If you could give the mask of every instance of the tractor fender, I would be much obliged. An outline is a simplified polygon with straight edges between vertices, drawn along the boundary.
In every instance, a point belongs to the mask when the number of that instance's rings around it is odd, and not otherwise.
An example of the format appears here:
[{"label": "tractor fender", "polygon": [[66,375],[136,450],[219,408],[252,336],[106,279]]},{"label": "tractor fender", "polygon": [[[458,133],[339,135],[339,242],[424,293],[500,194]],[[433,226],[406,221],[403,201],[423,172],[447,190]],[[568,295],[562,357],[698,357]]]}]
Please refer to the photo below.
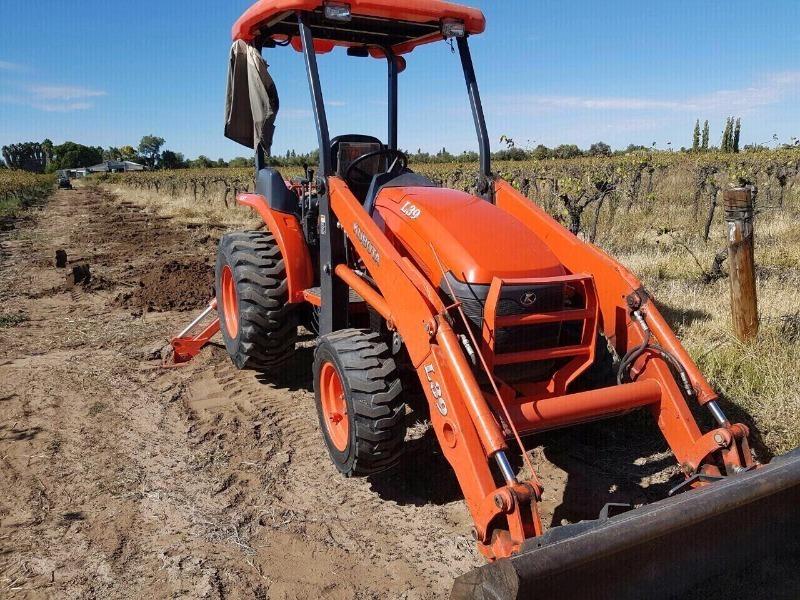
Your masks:
[{"label": "tractor fender", "polygon": [[304,302],[303,291],[313,286],[314,277],[312,264],[308,247],[303,234],[301,226],[296,216],[275,210],[270,207],[266,198],[257,194],[244,193],[237,196],[237,204],[250,207],[260,215],[266,226],[275,238],[284,260],[288,290],[289,303],[300,303]]}]

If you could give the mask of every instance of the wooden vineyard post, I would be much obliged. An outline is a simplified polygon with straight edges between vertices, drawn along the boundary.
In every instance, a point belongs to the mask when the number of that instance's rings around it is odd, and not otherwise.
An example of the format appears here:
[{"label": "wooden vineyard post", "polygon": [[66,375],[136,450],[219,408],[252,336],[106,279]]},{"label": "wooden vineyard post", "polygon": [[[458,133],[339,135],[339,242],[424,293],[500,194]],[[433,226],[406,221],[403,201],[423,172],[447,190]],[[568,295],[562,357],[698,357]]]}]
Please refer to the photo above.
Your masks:
[{"label": "wooden vineyard post", "polygon": [[725,190],[723,194],[730,270],[730,284],[732,319],[734,332],[737,338],[744,342],[751,341],[756,337],[758,330],[757,293],[756,288],[754,254],[753,209],[756,189],[752,186]]}]

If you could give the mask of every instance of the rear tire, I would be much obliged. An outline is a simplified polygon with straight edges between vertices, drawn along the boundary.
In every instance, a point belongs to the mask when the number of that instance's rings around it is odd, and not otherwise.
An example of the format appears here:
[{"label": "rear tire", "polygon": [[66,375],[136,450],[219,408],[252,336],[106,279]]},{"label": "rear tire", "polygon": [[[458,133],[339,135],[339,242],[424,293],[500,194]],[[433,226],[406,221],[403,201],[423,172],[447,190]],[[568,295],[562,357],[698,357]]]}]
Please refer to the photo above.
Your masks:
[{"label": "rear tire", "polygon": [[340,472],[347,476],[363,476],[385,470],[395,465],[403,452],[406,429],[406,405],[402,398],[402,389],[396,365],[388,347],[377,333],[359,329],[346,329],[320,337],[314,359],[314,383],[317,408],[321,430],[332,461]]},{"label": "rear tire", "polygon": [[228,233],[221,238],[218,248],[216,267],[217,308],[221,332],[229,355],[234,365],[240,369],[268,370],[286,361],[294,353],[297,334],[297,318],[294,306],[288,303],[288,290],[284,262],[278,245],[270,233],[256,231]]}]

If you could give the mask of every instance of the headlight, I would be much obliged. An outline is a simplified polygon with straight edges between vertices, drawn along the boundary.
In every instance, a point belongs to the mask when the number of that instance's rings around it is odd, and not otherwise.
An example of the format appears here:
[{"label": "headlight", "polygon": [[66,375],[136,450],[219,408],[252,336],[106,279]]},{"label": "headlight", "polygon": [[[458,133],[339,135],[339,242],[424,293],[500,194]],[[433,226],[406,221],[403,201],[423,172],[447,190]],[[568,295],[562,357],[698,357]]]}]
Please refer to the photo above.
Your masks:
[{"label": "headlight", "polygon": [[330,20],[342,21],[346,22],[351,20],[351,9],[349,4],[332,2],[325,3],[324,10],[325,17]]},{"label": "headlight", "polygon": [[455,37],[458,38],[465,37],[466,33],[465,23],[454,20],[444,20],[442,23],[442,33],[445,38],[451,38]]}]

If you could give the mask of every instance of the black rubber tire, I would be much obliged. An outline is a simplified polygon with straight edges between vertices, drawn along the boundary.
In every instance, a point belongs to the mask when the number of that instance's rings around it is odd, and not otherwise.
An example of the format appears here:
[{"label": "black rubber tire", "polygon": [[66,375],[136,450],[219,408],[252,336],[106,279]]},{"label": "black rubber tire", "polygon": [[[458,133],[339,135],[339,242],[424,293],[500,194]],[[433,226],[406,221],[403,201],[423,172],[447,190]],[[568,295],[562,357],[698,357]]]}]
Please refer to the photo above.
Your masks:
[{"label": "black rubber tire", "polygon": [[[288,291],[284,261],[277,243],[271,233],[258,231],[245,231],[226,234],[220,239],[217,255],[215,279],[218,300],[217,307],[221,332],[229,355],[236,368],[267,371],[285,362],[294,353],[297,336],[297,316],[293,305],[288,304]],[[239,324],[236,336],[231,336],[226,327],[221,298],[221,274],[225,266],[230,266],[236,288],[239,312]]]},{"label": "black rubber tire", "polygon": [[[403,452],[406,429],[406,409],[397,367],[388,347],[377,333],[358,329],[345,329],[320,337],[316,348],[313,367],[315,395],[321,431],[333,463],[339,471],[348,477],[364,476],[385,470],[395,465]],[[349,442],[344,451],[339,451],[330,439],[321,404],[319,379],[322,366],[327,362],[332,363],[343,383],[350,426]]]}]

